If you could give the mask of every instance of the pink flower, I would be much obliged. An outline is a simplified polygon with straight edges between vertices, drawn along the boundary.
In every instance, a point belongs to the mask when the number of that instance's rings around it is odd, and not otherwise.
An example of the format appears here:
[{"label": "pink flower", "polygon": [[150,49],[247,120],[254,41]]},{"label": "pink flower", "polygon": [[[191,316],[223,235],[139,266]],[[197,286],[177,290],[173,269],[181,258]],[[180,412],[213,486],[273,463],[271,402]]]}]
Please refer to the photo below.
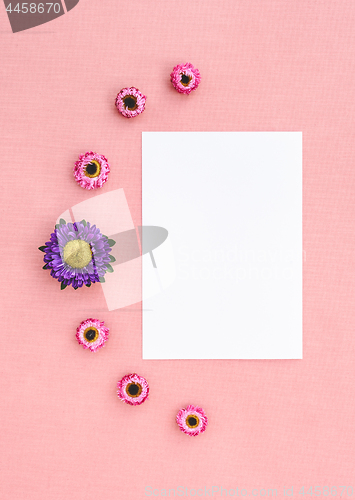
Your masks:
[{"label": "pink flower", "polygon": [[79,344],[83,345],[84,349],[89,349],[93,352],[97,351],[99,348],[103,347],[108,338],[109,334],[109,329],[103,325],[105,323],[97,319],[89,318],[84,321],[78,326],[76,336]]},{"label": "pink flower", "polygon": [[129,88],[123,88],[117,95],[115,103],[116,107],[121,114],[127,118],[131,118],[136,116],[143,112],[145,108],[146,97],[135,87],[131,87]]},{"label": "pink flower", "polygon": [[88,190],[101,187],[107,181],[110,168],[106,158],[102,155],[100,155],[91,151],[79,156],[79,161],[76,161],[74,169],[74,177],[80,186]]},{"label": "pink flower", "polygon": [[185,408],[181,409],[178,413],[176,417],[177,424],[179,425],[181,431],[191,436],[196,436],[201,433],[205,431],[208,421],[207,417],[204,412],[203,409],[193,405],[189,405]]},{"label": "pink flower", "polygon": [[118,382],[117,387],[117,393],[120,400],[130,405],[136,406],[141,404],[148,398],[149,392],[149,386],[146,380],[142,377],[134,373],[125,376]]},{"label": "pink flower", "polygon": [[179,65],[175,66],[171,74],[171,81],[176,90],[181,93],[188,94],[197,88],[201,80],[200,71],[190,63],[187,63],[183,65]]}]

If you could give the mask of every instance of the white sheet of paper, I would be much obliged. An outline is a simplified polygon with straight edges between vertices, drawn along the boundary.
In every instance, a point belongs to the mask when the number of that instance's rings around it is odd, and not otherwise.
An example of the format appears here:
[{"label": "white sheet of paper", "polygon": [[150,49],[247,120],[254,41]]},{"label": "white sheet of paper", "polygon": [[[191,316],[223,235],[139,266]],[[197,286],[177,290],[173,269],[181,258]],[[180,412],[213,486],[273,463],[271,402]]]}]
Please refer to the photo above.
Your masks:
[{"label": "white sheet of paper", "polygon": [[143,132],[143,175],[142,186],[143,226],[161,226],[170,232],[164,245],[158,246],[152,253],[153,258],[143,261],[143,298],[145,288],[152,288],[152,279],[158,283],[156,294],[143,300],[143,359],[302,359],[302,132]]}]

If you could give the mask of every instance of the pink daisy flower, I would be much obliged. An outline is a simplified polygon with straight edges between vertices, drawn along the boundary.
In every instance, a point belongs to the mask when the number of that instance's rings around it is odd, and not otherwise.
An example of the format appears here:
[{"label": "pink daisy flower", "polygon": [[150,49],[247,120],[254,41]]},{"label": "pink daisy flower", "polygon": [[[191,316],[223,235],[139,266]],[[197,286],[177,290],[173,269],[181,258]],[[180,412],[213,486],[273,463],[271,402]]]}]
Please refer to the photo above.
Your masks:
[{"label": "pink daisy flower", "polygon": [[108,338],[109,334],[109,329],[103,325],[105,323],[97,319],[89,318],[84,321],[78,326],[76,336],[79,344],[83,345],[83,349],[89,349],[93,352],[97,351],[99,348],[103,347]]},{"label": "pink daisy flower", "polygon": [[179,65],[175,66],[170,76],[172,84],[177,91],[181,93],[188,94],[197,88],[201,80],[200,71],[190,63],[187,63],[183,65]]},{"label": "pink daisy flower", "polygon": [[129,118],[135,117],[143,112],[145,108],[146,98],[138,89],[134,87],[124,88],[117,95],[115,103],[116,107],[121,114],[126,117]]},{"label": "pink daisy flower", "polygon": [[117,387],[117,393],[120,400],[130,405],[136,406],[141,404],[148,398],[149,392],[149,386],[146,380],[142,377],[134,373],[125,376],[118,382]]},{"label": "pink daisy flower", "polygon": [[205,431],[208,421],[207,417],[204,412],[202,408],[193,405],[189,405],[185,408],[181,409],[178,413],[176,417],[177,424],[179,425],[181,431],[191,436],[196,436],[201,433]]},{"label": "pink daisy flower", "polygon": [[102,187],[103,184],[107,181],[110,168],[105,156],[90,151],[80,156],[78,161],[76,161],[74,169],[74,175],[75,179],[81,187],[89,190]]}]

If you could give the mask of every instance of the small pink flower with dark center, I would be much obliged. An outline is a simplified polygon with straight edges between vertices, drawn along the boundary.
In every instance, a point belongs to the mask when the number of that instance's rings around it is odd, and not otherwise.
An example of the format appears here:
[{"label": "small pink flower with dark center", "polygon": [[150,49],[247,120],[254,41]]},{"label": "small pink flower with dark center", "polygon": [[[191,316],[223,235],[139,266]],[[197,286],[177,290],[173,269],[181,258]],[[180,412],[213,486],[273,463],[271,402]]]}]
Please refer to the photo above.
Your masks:
[{"label": "small pink flower with dark center", "polygon": [[145,108],[146,98],[138,89],[134,87],[124,88],[117,95],[115,103],[116,107],[121,114],[126,117],[129,118],[135,117],[143,112]]},{"label": "small pink flower with dark center", "polygon": [[105,156],[90,151],[80,156],[78,161],[76,161],[74,169],[74,175],[75,179],[81,187],[89,190],[102,187],[103,184],[107,181],[110,168]]},{"label": "small pink flower with dark center", "polygon": [[176,417],[177,424],[179,425],[181,431],[191,436],[196,436],[201,433],[205,431],[208,421],[207,417],[204,412],[202,408],[193,405],[189,405],[185,408],[181,409],[178,413]]},{"label": "small pink flower with dark center", "polygon": [[103,347],[108,338],[109,334],[109,329],[103,325],[105,323],[97,319],[89,318],[84,321],[78,326],[76,336],[79,344],[83,345],[84,349],[89,349],[93,352],[97,351],[99,348]]},{"label": "small pink flower with dark center", "polygon": [[149,386],[146,380],[142,377],[134,373],[125,376],[118,382],[117,387],[117,393],[120,400],[130,405],[136,406],[141,404],[148,398],[149,392]]},{"label": "small pink flower with dark center", "polygon": [[171,74],[171,81],[174,87],[177,91],[181,93],[188,94],[197,88],[201,80],[200,71],[190,63],[187,63],[183,65],[179,65],[175,66]]}]

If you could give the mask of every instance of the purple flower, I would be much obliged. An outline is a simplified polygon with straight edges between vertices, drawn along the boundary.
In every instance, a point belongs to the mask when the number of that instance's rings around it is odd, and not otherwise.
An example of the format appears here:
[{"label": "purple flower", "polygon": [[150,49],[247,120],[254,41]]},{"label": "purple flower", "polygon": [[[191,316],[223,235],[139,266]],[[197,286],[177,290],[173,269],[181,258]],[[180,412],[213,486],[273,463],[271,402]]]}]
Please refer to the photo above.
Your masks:
[{"label": "purple flower", "polygon": [[99,282],[104,282],[104,276],[106,272],[114,272],[110,263],[115,261],[114,257],[110,255],[111,247],[116,243],[100,233],[100,229],[84,220],[80,222],[66,223],[62,218],[59,223],[55,227],[55,231],[51,235],[50,240],[43,246],[38,248],[45,253],[43,269],[50,269],[51,276],[59,281],[62,289],[69,285],[76,289],[85,285],[90,288],[91,283]]}]

